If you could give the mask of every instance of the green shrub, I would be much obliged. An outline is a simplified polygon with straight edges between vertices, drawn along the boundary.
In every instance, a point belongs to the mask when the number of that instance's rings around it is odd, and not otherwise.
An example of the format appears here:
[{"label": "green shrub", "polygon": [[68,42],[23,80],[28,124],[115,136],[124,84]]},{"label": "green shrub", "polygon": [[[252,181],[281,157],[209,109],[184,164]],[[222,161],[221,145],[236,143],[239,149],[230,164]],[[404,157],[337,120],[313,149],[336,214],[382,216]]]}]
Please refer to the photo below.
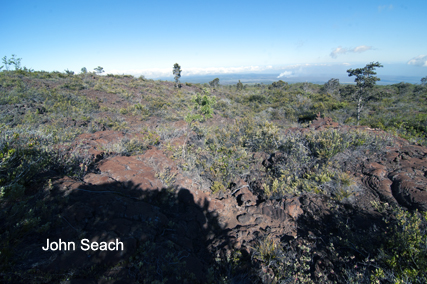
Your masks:
[{"label": "green shrub", "polygon": [[4,136],[0,140],[0,157],[1,161],[0,168],[0,175],[1,197],[10,198],[13,200],[19,199],[23,197],[25,186],[31,179],[36,174],[40,171],[44,171],[49,162],[49,154],[38,147],[43,141],[41,138],[33,135],[27,136],[16,133],[7,132],[0,135]]},{"label": "green shrub", "polygon": [[[295,251],[288,246],[287,247],[272,236],[269,235],[260,240],[258,245],[252,249],[252,258],[255,265],[259,270],[259,277],[263,283],[318,283],[312,279],[311,268],[311,264],[313,261],[313,253],[310,244],[305,241],[300,242]],[[320,275],[318,280],[326,280],[326,275]]]},{"label": "green shrub", "polygon": [[379,259],[386,266],[376,270],[371,279],[376,282],[387,276],[393,275],[392,279],[394,283],[427,283],[427,212],[409,212],[399,207],[394,209],[394,219],[388,218],[387,223],[388,223],[387,234],[389,236],[384,242],[379,255]]},{"label": "green shrub", "polygon": [[314,132],[310,133],[305,137],[308,141],[308,145],[312,153],[317,157],[321,159],[328,159],[332,157],[350,146],[352,141],[345,139],[345,134],[336,130],[325,130],[327,131]]}]

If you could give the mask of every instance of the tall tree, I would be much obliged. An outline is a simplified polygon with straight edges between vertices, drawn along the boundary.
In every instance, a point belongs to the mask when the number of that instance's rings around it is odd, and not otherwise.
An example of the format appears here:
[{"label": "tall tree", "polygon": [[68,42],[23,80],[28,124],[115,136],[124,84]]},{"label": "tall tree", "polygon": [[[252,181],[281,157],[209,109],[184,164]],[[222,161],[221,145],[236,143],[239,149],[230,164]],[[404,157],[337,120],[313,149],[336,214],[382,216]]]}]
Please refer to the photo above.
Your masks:
[{"label": "tall tree", "polygon": [[180,83],[179,80],[181,76],[181,71],[182,73],[181,66],[177,63],[175,63],[173,67],[173,73],[175,81],[175,88],[180,87]]},{"label": "tall tree", "polygon": [[214,88],[218,86],[219,84],[219,78],[215,78],[215,79],[209,82],[209,85]]},{"label": "tall tree", "polygon": [[243,90],[243,85],[240,80],[239,80],[236,87],[237,87],[237,90]]},{"label": "tall tree", "polygon": [[74,71],[72,71],[68,69],[64,70],[65,73],[69,76],[70,76],[74,75]]},{"label": "tall tree", "polygon": [[425,78],[424,76],[421,80],[421,85],[423,86],[427,86],[427,75]]},{"label": "tall tree", "polygon": [[339,91],[340,93],[339,88],[340,88],[339,79],[332,78],[327,82],[324,85],[324,89],[327,94],[333,94],[337,92],[338,92],[339,95]]},{"label": "tall tree", "polygon": [[380,78],[376,77],[375,67],[384,67],[378,62],[372,62],[363,68],[349,69],[347,71],[349,77],[353,76],[357,77],[355,79],[356,85],[358,89],[356,93],[357,107],[357,124],[359,125],[360,118],[360,114],[363,108],[363,103],[369,92],[375,85],[376,81],[380,81]]},{"label": "tall tree", "polygon": [[103,68],[104,67],[99,66],[96,68],[94,68],[94,70],[98,75],[104,72],[105,72]]},{"label": "tall tree", "polygon": [[2,59],[3,64],[4,64],[5,69],[6,67],[6,71],[9,71],[9,64],[10,64],[7,58],[7,56],[4,56]]},{"label": "tall tree", "polygon": [[9,60],[9,65],[13,65],[15,66],[15,70],[17,71],[21,69],[21,62],[22,58],[17,58],[15,54],[12,54],[12,58],[10,59]]}]

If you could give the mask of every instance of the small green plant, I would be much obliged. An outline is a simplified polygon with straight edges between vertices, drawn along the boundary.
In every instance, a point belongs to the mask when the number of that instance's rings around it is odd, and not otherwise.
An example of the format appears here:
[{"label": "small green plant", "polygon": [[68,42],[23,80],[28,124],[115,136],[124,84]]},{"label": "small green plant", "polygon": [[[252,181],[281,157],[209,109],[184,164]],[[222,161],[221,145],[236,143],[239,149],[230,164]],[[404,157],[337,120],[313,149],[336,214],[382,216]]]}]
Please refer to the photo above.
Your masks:
[{"label": "small green plant", "polygon": [[387,230],[389,237],[384,243],[379,255],[380,259],[386,266],[377,270],[371,279],[377,282],[384,277],[384,272],[388,269],[392,271],[394,276],[393,283],[427,283],[427,212],[420,212],[416,211],[411,213],[400,207],[394,209],[395,219],[391,219],[385,220],[389,225]]},{"label": "small green plant", "polygon": [[307,135],[306,137],[309,142],[309,146],[312,152],[316,154],[316,156],[322,159],[328,159],[332,157],[350,146],[350,141],[344,141],[344,135],[336,130],[331,130],[329,131],[314,132]]},{"label": "small green plant", "polygon": [[343,172],[339,172],[334,176],[334,180],[336,184],[335,188],[332,192],[332,194],[338,201],[342,201],[343,199],[348,198],[354,195],[354,191],[352,187],[355,183],[352,177],[347,173]]},{"label": "small green plant", "polygon": [[[269,235],[261,240],[257,246],[252,251],[252,259],[257,260],[260,264],[262,273],[260,277],[264,283],[316,283],[312,280],[310,270],[313,259],[313,255],[311,247],[309,243],[303,240],[299,244],[295,250],[287,249],[284,245],[271,235]],[[318,278],[323,279],[322,274]]]},{"label": "small green plant", "polygon": [[212,185],[210,189],[211,189],[211,190],[214,194],[220,192],[224,192],[226,189],[224,185],[220,182],[218,181],[214,181],[214,183]]},{"label": "small green plant", "polygon": [[[269,235],[261,240],[257,246],[253,249],[252,258],[261,262],[262,270],[268,272],[272,272],[272,275],[266,275],[261,277],[270,282],[277,283],[283,276],[284,271],[285,259],[285,252],[283,248],[281,243],[279,242],[273,237]],[[267,279],[264,278],[267,277]]]},{"label": "small green plant", "polygon": [[203,121],[209,118],[213,117],[213,106],[216,101],[216,96],[210,96],[209,91],[204,87],[202,96],[199,92],[194,96],[192,100],[193,104],[189,109],[189,113],[185,116],[185,120],[188,126],[187,131],[186,139],[184,145],[182,155],[185,159],[185,152],[189,137],[190,131],[192,127],[194,122],[199,121]]},{"label": "small green plant", "polygon": [[375,200],[370,202],[371,204],[374,208],[376,210],[380,213],[384,213],[388,211],[388,210],[392,208],[390,207],[389,203],[379,201],[375,201]]},{"label": "small green plant", "polygon": [[168,167],[161,171],[155,175],[157,178],[161,180],[165,187],[169,188],[170,187],[174,185],[176,178],[177,173],[175,172],[171,172],[171,169]]}]

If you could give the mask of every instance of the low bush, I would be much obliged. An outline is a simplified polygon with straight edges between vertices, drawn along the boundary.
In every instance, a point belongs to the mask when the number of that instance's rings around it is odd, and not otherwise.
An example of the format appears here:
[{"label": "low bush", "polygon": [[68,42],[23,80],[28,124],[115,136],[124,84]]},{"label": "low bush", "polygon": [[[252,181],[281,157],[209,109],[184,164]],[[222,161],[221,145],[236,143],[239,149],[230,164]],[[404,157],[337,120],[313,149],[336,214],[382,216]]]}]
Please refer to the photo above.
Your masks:
[{"label": "low bush", "polygon": [[388,236],[380,249],[377,259],[383,265],[376,269],[371,277],[372,282],[377,283],[381,283],[384,281],[389,281],[395,283],[427,283],[427,212],[409,212],[402,208],[398,207],[393,209],[393,214],[385,219],[388,226],[386,230]]}]

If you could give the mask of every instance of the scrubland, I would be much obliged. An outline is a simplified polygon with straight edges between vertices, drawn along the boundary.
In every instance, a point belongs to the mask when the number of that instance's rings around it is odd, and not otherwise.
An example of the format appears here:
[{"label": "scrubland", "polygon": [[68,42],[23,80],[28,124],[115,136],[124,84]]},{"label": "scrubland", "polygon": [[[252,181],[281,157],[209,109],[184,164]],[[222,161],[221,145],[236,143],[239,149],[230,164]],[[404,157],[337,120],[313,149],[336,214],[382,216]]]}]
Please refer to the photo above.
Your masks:
[{"label": "scrubland", "polygon": [[[13,282],[56,283],[70,279],[88,279],[102,283],[115,283],[122,276],[106,276],[101,273],[71,269],[57,274],[19,265],[26,255],[18,252],[32,237],[42,238],[62,226],[68,226],[60,216],[65,197],[58,196],[48,207],[44,201],[55,188],[55,181],[67,177],[83,183],[88,174],[99,173],[99,160],[81,150],[84,145],[77,146],[79,135],[111,130],[123,133],[125,138],[103,144],[101,161],[117,156],[135,157],[153,149],[161,150],[178,168],[173,174],[169,168],[155,174],[169,192],[167,201],[150,201],[161,209],[168,206],[178,174],[198,184],[199,188],[214,198],[228,202],[243,184],[258,199],[253,206],[308,196],[323,206],[324,219],[318,221],[318,231],[308,208],[295,222],[300,228],[290,237],[259,230],[259,238],[248,242],[244,249],[229,249],[227,254],[218,254],[222,247],[216,246],[217,251],[211,251],[213,263],[206,264],[207,276],[203,279],[183,273],[185,259],[179,250],[172,249],[164,258],[158,258],[152,243],[141,242],[131,257],[110,266],[132,271],[127,277],[136,283],[190,283],[194,281],[214,283],[425,283],[427,279],[427,214],[418,208],[388,202],[378,194],[366,195],[367,187],[362,184],[362,166],[365,161],[385,162],[388,149],[402,145],[427,146],[427,86],[404,83],[374,87],[366,96],[359,126],[356,119],[357,103],[353,98],[357,88],[353,85],[339,85],[334,88],[308,83],[288,84],[282,81],[269,85],[217,85],[184,83],[176,89],[173,82],[150,80],[126,75],[66,74],[68,73],[18,70],[0,72],[0,207],[0,280]],[[216,99],[211,102],[212,116],[186,121],[187,114],[200,112],[194,99],[197,94]],[[316,119],[320,121],[328,118],[329,123],[317,128],[311,127]],[[144,266],[143,258],[157,261],[157,267]],[[370,212],[372,220],[360,218]],[[426,191],[427,184],[421,184],[419,191]],[[421,168],[426,176],[427,163]],[[230,230],[242,230],[243,224]],[[389,168],[388,174],[399,169]],[[425,162],[425,152],[419,160]],[[177,245],[169,239],[171,248]]]}]

